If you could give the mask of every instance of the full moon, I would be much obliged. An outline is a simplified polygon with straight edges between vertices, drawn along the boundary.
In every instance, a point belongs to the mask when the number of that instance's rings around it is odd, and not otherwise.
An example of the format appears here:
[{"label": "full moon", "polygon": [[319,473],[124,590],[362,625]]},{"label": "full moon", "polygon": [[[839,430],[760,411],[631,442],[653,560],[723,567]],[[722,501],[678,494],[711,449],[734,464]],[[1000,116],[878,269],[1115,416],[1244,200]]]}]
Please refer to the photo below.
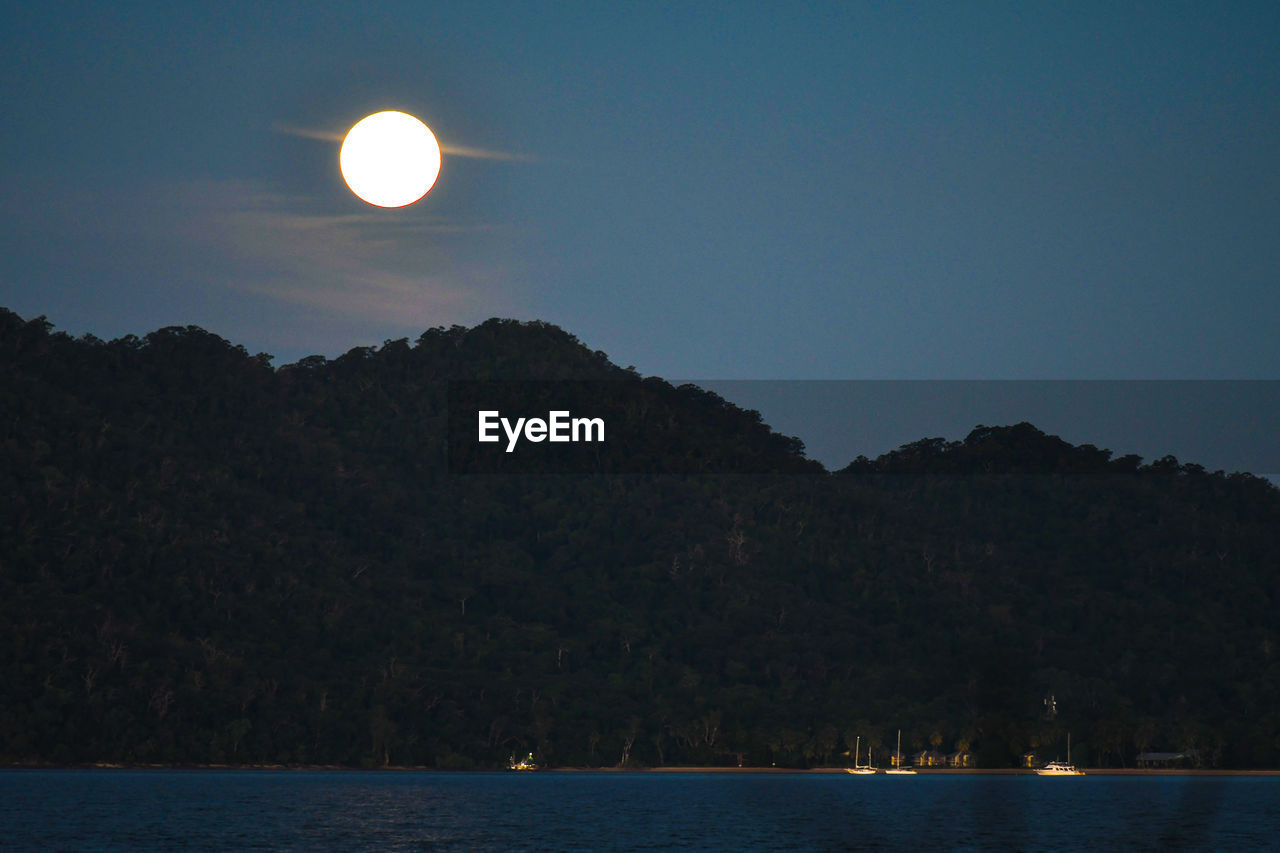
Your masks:
[{"label": "full moon", "polygon": [[354,194],[370,204],[386,208],[402,207],[418,201],[432,188],[440,172],[441,152],[437,139],[429,128],[417,118],[399,111],[384,111],[367,116],[352,127],[345,136],[339,155],[339,166],[345,182]]}]

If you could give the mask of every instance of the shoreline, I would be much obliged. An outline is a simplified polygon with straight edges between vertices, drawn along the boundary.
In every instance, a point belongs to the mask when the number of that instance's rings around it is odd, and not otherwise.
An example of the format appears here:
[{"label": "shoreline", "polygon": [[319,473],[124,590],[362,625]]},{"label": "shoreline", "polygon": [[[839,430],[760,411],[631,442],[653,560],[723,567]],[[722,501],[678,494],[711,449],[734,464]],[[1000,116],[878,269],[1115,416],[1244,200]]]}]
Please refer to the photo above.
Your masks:
[{"label": "shoreline", "polygon": [[[470,773],[507,773],[512,771],[502,768],[466,770],[446,770],[425,766],[389,766],[366,768],[341,765],[229,764],[134,764],[99,762],[88,764],[0,764],[0,771],[33,770],[117,770],[248,771],[414,773],[429,772],[465,774]],[[710,766],[667,766],[663,767],[553,767],[531,771],[540,773],[691,774],[846,774],[846,767],[802,768]],[[1280,769],[1082,768],[1086,776],[1130,776],[1143,777],[1166,776],[1249,776],[1280,777]],[[949,776],[970,775],[1003,776],[1016,775],[1035,776],[1035,771],[1025,768],[919,768],[915,776]]]}]

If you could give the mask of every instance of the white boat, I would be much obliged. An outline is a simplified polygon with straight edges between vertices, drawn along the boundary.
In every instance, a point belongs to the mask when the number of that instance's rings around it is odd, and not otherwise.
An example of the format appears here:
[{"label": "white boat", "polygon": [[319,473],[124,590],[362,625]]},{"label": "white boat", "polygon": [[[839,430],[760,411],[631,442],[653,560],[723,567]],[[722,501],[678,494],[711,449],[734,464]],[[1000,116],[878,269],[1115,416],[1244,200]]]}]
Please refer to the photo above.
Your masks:
[{"label": "white boat", "polygon": [[911,767],[904,768],[901,763],[901,733],[898,729],[897,738],[897,756],[894,764],[896,765],[886,770],[886,774],[899,775],[916,775],[916,770]]},{"label": "white boat", "polygon": [[1048,776],[1068,776],[1085,775],[1084,771],[1078,770],[1072,765],[1067,762],[1050,762],[1044,767],[1033,770],[1037,775]]},{"label": "white boat", "polygon": [[868,775],[877,773],[875,768],[871,766],[870,755],[870,749],[868,753],[868,763],[865,765],[860,765],[858,761],[860,740],[860,736],[855,739],[855,746],[854,767],[845,769],[847,773],[861,775]]},{"label": "white boat", "polygon": [[1070,733],[1068,733],[1067,744],[1067,762],[1052,761],[1042,768],[1035,769],[1036,775],[1049,776],[1068,776],[1085,775],[1084,771],[1076,769],[1070,762]]}]

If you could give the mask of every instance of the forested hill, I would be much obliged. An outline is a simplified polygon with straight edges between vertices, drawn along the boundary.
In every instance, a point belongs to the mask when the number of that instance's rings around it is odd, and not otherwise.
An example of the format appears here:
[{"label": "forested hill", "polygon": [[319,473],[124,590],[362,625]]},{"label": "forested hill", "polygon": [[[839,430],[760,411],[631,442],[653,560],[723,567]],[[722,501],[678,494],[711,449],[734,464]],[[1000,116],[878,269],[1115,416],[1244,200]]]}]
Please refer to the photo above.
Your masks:
[{"label": "forested hill", "polygon": [[[1280,766],[1280,635],[1280,492],[1249,474],[1221,475],[1167,458],[1150,464],[1047,436],[1029,424],[978,428],[961,443],[928,438],[830,475],[803,456],[803,446],[714,394],[636,376],[550,324],[491,321],[280,367],[192,326],[107,342],[72,338],[0,308],[0,762],[269,763],[494,767],[530,750],[545,765],[838,764],[857,735],[882,755],[899,727],[906,749],[969,750],[986,766],[1013,765],[1027,749],[1055,758],[1071,730],[1076,763],[1128,765],[1139,750],[1183,751],[1202,766]],[[545,401],[545,380],[608,382],[606,396],[633,428],[622,457],[599,457],[599,474],[461,474],[448,468],[448,386],[461,380],[529,380],[531,400]]]}]

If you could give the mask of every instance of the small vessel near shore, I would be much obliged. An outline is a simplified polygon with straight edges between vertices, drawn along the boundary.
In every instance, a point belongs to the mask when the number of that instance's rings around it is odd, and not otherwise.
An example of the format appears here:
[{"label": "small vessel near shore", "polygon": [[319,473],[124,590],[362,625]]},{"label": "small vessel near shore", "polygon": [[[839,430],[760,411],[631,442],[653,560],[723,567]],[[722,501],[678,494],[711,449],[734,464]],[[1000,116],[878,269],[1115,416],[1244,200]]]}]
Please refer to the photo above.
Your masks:
[{"label": "small vessel near shore", "polygon": [[509,769],[515,771],[532,771],[538,769],[531,751],[526,757],[517,761],[513,754],[509,761]]},{"label": "small vessel near shore", "polygon": [[874,774],[878,771],[871,766],[870,751],[870,747],[868,753],[868,761],[866,765],[860,765],[858,761],[860,741],[860,735],[855,739],[855,744],[854,767],[845,769],[847,773],[859,775],[867,775]]},{"label": "small vessel near shore", "polygon": [[1033,771],[1038,775],[1045,776],[1070,776],[1085,775],[1084,771],[1076,769],[1070,762],[1070,733],[1068,733],[1067,740],[1067,762],[1051,761],[1042,768],[1038,768]]},{"label": "small vessel near shore", "polygon": [[897,744],[896,759],[893,766],[885,771],[886,774],[897,775],[916,775],[917,771],[912,767],[908,767],[904,768],[901,763],[901,731],[898,729],[897,738]]}]

